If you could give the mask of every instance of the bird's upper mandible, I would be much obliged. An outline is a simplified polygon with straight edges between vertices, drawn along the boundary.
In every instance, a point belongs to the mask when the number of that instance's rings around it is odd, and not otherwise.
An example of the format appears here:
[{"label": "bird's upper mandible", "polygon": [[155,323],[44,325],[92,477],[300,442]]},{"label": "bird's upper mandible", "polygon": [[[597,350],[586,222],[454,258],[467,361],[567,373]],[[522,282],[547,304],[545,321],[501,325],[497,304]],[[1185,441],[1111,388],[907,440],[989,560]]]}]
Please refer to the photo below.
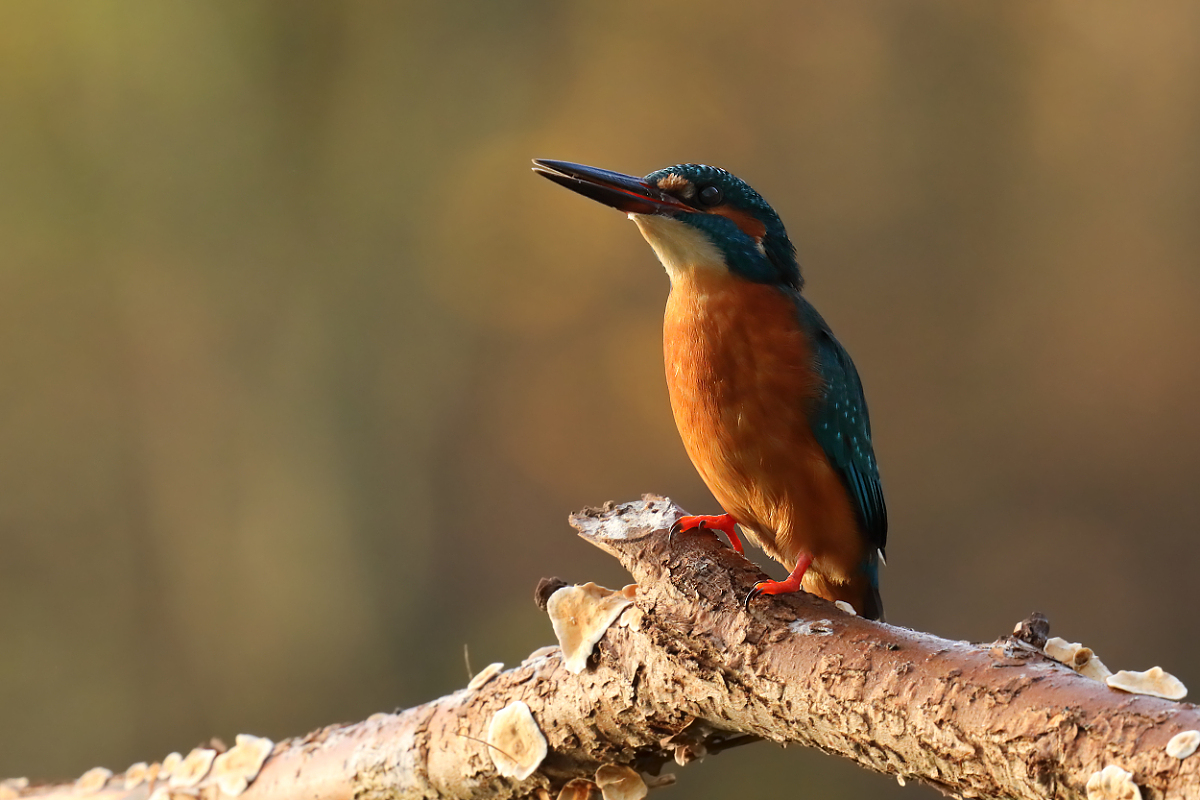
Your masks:
[{"label": "bird's upper mandible", "polygon": [[536,159],[534,171],[555,182],[592,199],[628,213],[636,221],[668,270],[683,257],[704,259],[706,246],[714,252],[706,257],[719,258],[724,265],[746,279],[761,283],[776,283],[800,290],[803,283],[794,248],[778,215],[762,197],[746,183],[723,169],[703,164],[680,164],[655,171],[642,178],[564,161]]}]

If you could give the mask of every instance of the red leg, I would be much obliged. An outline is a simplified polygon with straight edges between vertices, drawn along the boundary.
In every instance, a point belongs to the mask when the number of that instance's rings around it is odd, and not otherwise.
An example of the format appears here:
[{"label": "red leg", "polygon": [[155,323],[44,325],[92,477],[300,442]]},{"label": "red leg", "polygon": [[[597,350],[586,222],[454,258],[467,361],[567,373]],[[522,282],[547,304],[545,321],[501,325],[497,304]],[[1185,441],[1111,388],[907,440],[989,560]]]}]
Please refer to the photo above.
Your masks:
[{"label": "red leg", "polygon": [[813,561],[813,557],[806,553],[801,553],[799,560],[787,579],[783,581],[766,580],[757,582],[747,595],[743,604],[748,609],[749,602],[755,597],[761,595],[772,595],[793,593],[801,590],[801,582],[804,575]]},{"label": "red leg", "polygon": [[676,534],[696,530],[710,529],[723,531],[727,536],[733,548],[740,554],[744,554],[744,549],[736,530],[737,521],[729,514],[701,516],[685,516],[678,519],[672,526],[669,533],[671,538]]}]

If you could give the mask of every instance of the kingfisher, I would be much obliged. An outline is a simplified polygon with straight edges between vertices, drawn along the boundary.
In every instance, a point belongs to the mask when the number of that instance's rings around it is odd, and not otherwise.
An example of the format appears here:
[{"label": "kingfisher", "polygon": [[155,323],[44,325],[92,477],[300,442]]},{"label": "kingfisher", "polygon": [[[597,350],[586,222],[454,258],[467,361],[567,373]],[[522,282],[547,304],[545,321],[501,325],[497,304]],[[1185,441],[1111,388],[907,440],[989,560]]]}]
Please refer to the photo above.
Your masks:
[{"label": "kingfisher", "polygon": [[725,513],[683,517],[674,524],[671,534],[706,528],[723,531],[738,552],[745,554],[737,529],[791,571],[786,580],[759,580],[745,597],[746,607],[757,596],[807,591],[832,601],[847,601],[862,617],[883,619],[878,577],[886,543],[887,516],[863,388],[854,363],[822,317],[801,293],[804,283],[794,247],[777,213],[753,188],[725,170],[702,164],[679,164],[637,177],[565,161],[534,159],[534,171],[571,190],[628,214],[665,268],[671,283],[664,319],[664,351],[667,383],[674,417],[688,456]]}]

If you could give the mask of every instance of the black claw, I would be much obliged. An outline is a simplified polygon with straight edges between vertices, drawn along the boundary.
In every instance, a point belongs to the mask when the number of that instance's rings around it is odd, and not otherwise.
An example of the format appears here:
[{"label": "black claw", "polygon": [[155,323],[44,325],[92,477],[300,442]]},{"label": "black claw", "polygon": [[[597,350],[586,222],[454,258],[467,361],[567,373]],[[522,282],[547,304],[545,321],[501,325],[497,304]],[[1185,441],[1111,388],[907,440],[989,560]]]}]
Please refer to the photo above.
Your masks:
[{"label": "black claw", "polygon": [[750,601],[761,594],[760,586],[762,582],[758,582],[752,587],[747,594],[743,602],[744,610],[748,611]]},{"label": "black claw", "polygon": [[[678,534],[682,532],[682,517],[673,523],[669,529],[668,534],[668,543],[672,542],[674,537]],[[691,530],[703,530],[708,528],[707,522],[702,520]]]}]

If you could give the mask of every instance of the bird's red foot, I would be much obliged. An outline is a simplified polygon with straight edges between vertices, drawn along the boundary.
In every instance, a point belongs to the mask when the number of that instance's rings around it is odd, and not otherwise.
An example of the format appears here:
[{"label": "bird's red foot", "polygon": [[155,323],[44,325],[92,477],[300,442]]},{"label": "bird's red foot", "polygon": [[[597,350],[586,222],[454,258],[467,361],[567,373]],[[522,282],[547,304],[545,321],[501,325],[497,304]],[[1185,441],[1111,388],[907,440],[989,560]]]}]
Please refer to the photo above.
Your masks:
[{"label": "bird's red foot", "polygon": [[733,548],[740,554],[744,554],[744,549],[736,530],[737,521],[729,514],[711,515],[685,516],[678,519],[671,527],[669,531],[669,538],[673,538],[676,534],[696,530],[710,529],[723,531],[727,536]]},{"label": "bird's red foot", "polygon": [[787,579],[783,581],[766,580],[757,582],[748,593],[743,604],[747,611],[750,602],[753,598],[762,595],[772,595],[793,593],[801,590],[802,579],[813,560],[813,556],[802,553],[795,567]]}]

